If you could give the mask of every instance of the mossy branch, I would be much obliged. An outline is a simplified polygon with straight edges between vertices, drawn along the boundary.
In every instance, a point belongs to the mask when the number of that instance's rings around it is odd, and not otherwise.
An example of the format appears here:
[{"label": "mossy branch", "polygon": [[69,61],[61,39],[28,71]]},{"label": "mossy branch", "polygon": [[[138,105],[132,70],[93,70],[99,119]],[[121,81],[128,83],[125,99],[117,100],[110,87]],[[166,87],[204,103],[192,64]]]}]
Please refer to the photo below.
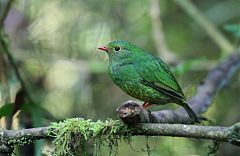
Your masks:
[{"label": "mossy branch", "polygon": [[108,120],[104,122],[101,121],[93,122],[90,120],[86,120],[78,118],[69,119],[59,123],[55,123],[48,127],[33,128],[29,129],[19,130],[6,130],[0,129],[0,153],[12,153],[14,145],[20,146],[26,144],[30,143],[36,140],[47,138],[55,138],[54,142],[56,146],[55,154],[60,155],[74,155],[73,151],[80,150],[84,148],[83,143],[87,141],[92,141],[96,147],[100,147],[101,144],[107,143],[113,146],[113,142],[117,148],[117,141],[123,139],[128,140],[131,138],[129,137],[134,135],[155,136],[165,136],[182,137],[204,139],[209,139],[217,141],[227,142],[234,145],[240,146],[240,122],[234,125],[229,127],[209,126],[191,125],[177,124],[152,124],[148,123],[142,124],[138,124],[133,127],[129,127],[117,120]]}]

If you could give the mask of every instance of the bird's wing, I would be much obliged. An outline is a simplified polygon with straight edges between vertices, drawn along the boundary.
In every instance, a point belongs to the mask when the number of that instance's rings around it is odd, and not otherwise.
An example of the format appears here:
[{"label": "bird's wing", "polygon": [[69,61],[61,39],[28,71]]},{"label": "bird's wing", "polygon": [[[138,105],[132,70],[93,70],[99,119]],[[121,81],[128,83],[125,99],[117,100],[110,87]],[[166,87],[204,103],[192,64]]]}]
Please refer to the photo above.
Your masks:
[{"label": "bird's wing", "polygon": [[185,100],[185,98],[181,88],[170,70],[166,64],[160,59],[149,54],[147,57],[140,57],[136,66],[135,67],[137,71],[141,78],[141,83],[159,91],[160,92],[177,99],[181,100]]}]

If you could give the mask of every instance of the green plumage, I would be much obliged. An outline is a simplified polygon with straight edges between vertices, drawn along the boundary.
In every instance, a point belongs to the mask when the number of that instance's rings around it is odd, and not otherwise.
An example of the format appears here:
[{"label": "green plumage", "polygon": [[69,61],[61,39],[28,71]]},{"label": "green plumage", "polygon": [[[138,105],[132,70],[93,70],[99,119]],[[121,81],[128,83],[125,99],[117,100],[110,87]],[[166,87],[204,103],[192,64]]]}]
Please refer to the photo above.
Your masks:
[{"label": "green plumage", "polygon": [[169,103],[175,103],[183,106],[190,116],[195,122],[199,122],[197,115],[195,114],[186,102],[186,100],[181,88],[176,80],[173,75],[169,68],[161,59],[150,54],[130,43],[126,41],[114,41],[109,43],[106,47],[98,49],[107,51],[109,58],[110,63],[109,66],[109,73],[113,81],[125,92],[131,96],[138,99],[150,104],[154,104],[161,105]]}]

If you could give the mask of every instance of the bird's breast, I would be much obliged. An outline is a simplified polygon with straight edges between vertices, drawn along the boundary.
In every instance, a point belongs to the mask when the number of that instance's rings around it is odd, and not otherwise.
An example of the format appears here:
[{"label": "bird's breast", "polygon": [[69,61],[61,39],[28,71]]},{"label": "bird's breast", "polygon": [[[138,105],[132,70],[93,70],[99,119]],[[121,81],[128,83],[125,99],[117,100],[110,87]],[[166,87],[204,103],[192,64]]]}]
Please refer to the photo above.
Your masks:
[{"label": "bird's breast", "polygon": [[167,96],[156,90],[150,87],[145,85],[142,83],[142,79],[141,77],[134,66],[134,64],[128,63],[130,64],[125,63],[121,64],[113,65],[109,66],[109,73],[114,83],[129,95],[140,100],[151,103],[152,104],[165,104],[173,101],[173,99],[169,96]]},{"label": "bird's breast", "polygon": [[116,65],[118,66],[110,66],[109,69],[109,73],[114,83],[118,86],[125,92],[129,95],[140,100],[148,102],[157,103],[160,99],[165,103],[164,101],[170,99],[164,99],[163,95],[162,95],[157,91],[141,83],[141,78],[132,65],[126,65],[122,66]]},{"label": "bird's breast", "polygon": [[139,75],[138,74],[133,66],[133,63],[129,62],[123,62],[121,63],[120,63],[112,65],[109,66],[109,73],[111,77],[115,83],[118,83],[122,81],[133,81],[137,79],[138,79]]}]

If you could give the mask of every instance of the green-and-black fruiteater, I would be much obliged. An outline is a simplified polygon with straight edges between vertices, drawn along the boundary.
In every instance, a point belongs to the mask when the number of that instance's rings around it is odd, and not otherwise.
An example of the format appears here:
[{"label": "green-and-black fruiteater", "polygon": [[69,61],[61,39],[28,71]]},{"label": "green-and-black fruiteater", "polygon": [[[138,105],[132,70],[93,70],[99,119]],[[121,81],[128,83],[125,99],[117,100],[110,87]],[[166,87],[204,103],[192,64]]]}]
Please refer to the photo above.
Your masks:
[{"label": "green-and-black fruiteater", "polygon": [[169,68],[160,58],[156,57],[132,44],[126,41],[112,41],[105,46],[98,49],[106,51],[109,57],[109,73],[114,83],[118,86],[125,92],[131,96],[145,102],[142,106],[146,107],[153,104],[160,105],[171,103],[175,103],[185,108],[188,114],[193,121],[199,123],[199,120],[197,116],[188,104],[180,86],[173,75]]}]

